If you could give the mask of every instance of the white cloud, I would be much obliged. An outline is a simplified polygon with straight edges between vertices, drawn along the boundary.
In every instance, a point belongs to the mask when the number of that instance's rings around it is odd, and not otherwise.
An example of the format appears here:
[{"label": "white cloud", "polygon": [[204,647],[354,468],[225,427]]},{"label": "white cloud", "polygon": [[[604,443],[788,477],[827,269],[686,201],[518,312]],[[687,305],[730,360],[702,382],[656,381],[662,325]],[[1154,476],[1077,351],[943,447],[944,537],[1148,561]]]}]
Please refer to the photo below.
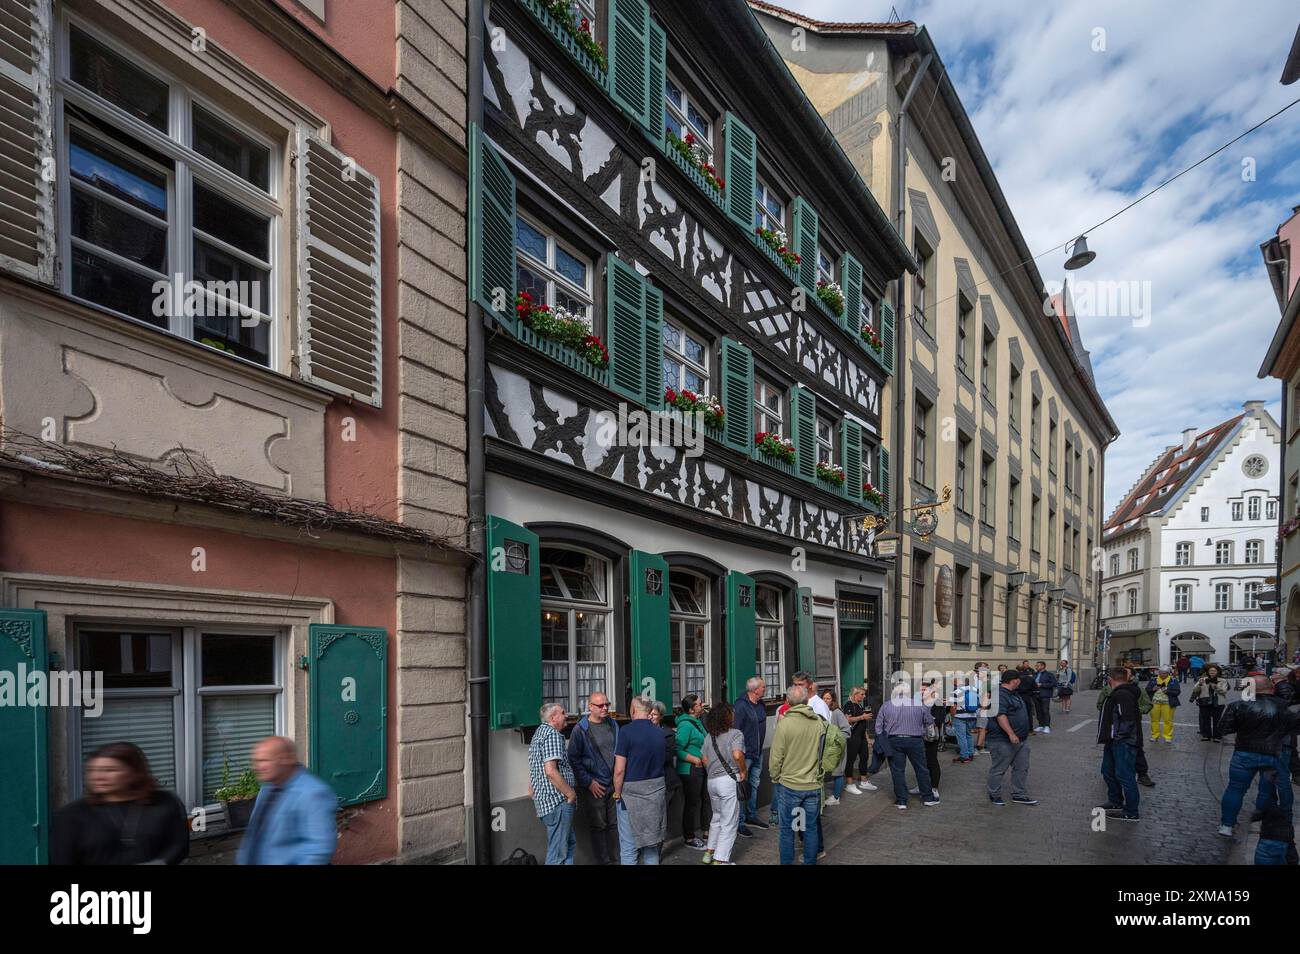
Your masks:
[{"label": "white cloud", "polygon": [[[1296,26],[1294,2],[1264,0],[1245,6],[1116,0],[1075,0],[1033,5],[1007,0],[968,3],[894,0],[900,16],[925,25],[939,50],[1033,253],[1045,251],[1110,215],[1162,181],[1300,95],[1300,87],[1282,87],[1278,81]],[[1123,434],[1107,455],[1107,511],[1158,453],[1186,427],[1207,428],[1236,414],[1245,400],[1264,399],[1276,417],[1280,384],[1255,377],[1279,315],[1257,248],[1300,200],[1300,105],[1089,236],[1098,259],[1081,272],[1065,273],[1059,251],[1038,259],[1043,279],[1150,281],[1155,311],[1147,328],[1118,318],[1080,316],[1084,345],[1091,350],[1100,389]],[[789,6],[819,20],[887,19],[890,3],[864,5],[860,0],[791,0]],[[1241,181],[1242,158],[1255,159],[1257,182]],[[1092,50],[1097,27],[1105,30],[1106,51]]]}]

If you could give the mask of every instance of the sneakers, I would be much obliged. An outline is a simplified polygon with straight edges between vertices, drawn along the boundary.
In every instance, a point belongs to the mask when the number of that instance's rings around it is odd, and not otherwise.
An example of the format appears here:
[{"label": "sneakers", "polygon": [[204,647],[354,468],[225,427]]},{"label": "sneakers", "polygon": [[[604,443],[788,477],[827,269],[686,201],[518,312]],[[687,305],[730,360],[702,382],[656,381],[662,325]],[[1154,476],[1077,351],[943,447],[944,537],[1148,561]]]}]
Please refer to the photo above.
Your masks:
[{"label": "sneakers", "polygon": [[1030,805],[1038,805],[1038,800],[1027,796],[1013,795],[1012,800],[1015,804]]},{"label": "sneakers", "polygon": [[701,839],[697,838],[693,838],[684,842],[685,847],[696,850],[707,850],[707,843]]},{"label": "sneakers", "polygon": [[754,837],[752,832],[751,832],[742,824],[737,828],[737,834],[739,837],[750,838]]},{"label": "sneakers", "polygon": [[752,826],[761,830],[769,830],[769,824],[756,817],[752,817],[746,820],[745,825]]},{"label": "sneakers", "polygon": [[713,851],[707,851],[702,857],[701,863],[707,865],[713,864]]},{"label": "sneakers", "polygon": [[879,790],[879,787],[868,781],[865,780],[858,784],[863,791],[875,791]]},{"label": "sneakers", "polygon": [[1121,810],[1123,806],[1108,802],[1098,807],[1104,811]]},{"label": "sneakers", "polygon": [[1138,783],[1146,787],[1155,787],[1155,782],[1148,777],[1145,773],[1137,777]]},{"label": "sneakers", "polygon": [[897,803],[896,808],[901,811],[907,810],[908,806],[906,803]]},{"label": "sneakers", "polygon": [[840,804],[840,798],[833,796],[826,798],[825,803],[826,806],[832,806]]},{"label": "sneakers", "polygon": [[1034,734],[1041,734],[1044,730],[1042,726],[1038,726],[1032,730]]},{"label": "sneakers", "polygon": [[1106,811],[1106,817],[1125,821],[1136,822],[1140,820],[1140,816],[1135,814],[1130,814],[1121,809]]},{"label": "sneakers", "polygon": [[1221,825],[1218,829],[1217,833],[1221,836],[1229,838],[1233,837],[1233,829],[1231,826]]},{"label": "sneakers", "polygon": [[729,860],[725,861],[715,859],[711,861],[711,865],[735,865],[735,863]]},{"label": "sneakers", "polygon": [[1039,730],[1044,734],[1051,734],[1050,726],[1044,726]]},{"label": "sneakers", "polygon": [[827,857],[827,853],[825,849],[819,849],[818,853],[815,859],[816,861],[820,861]]},{"label": "sneakers", "polygon": [[1001,796],[990,795],[989,798],[992,804],[997,807],[1004,807],[1006,803]]},{"label": "sneakers", "polygon": [[909,794],[914,795],[919,795],[920,793],[919,787],[913,787],[908,790]]},{"label": "sneakers", "polygon": [[941,804],[940,799],[936,796],[931,796],[931,797],[922,801],[922,804],[926,807],[932,807]]},{"label": "sneakers", "polygon": [[854,782],[846,785],[845,791],[851,794],[857,795],[862,794],[862,791]]},{"label": "sneakers", "polygon": [[991,754],[990,750],[986,747],[976,748],[976,755],[983,755],[987,756]]}]

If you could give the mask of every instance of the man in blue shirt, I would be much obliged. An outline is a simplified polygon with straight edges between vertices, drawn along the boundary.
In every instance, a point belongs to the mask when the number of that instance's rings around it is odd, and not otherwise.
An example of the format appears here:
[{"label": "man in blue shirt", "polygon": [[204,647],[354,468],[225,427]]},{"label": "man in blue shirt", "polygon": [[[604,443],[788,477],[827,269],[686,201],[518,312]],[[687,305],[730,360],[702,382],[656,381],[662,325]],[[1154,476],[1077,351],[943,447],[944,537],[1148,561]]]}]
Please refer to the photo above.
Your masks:
[{"label": "man in blue shirt", "polygon": [[642,696],[633,696],[630,709],[631,719],[619,732],[614,752],[613,801],[617,818],[620,860],[623,865],[635,865],[639,860],[648,865],[659,865],[659,850],[666,833],[666,786],[664,776],[664,738],[661,730],[649,720],[653,702]]},{"label": "man in blue shirt", "polygon": [[248,865],[322,865],[330,863],[337,841],[336,814],[339,800],[330,786],[306,770],[298,761],[294,742],[284,737],[269,737],[257,743],[252,754],[252,766],[262,784],[237,855],[237,863]]},{"label": "man in blue shirt", "polygon": [[1018,670],[1009,669],[1002,673],[996,716],[990,723],[986,744],[992,756],[987,785],[990,800],[995,806],[1003,807],[1002,788],[1005,775],[1009,767],[1012,773],[1013,803],[1034,806],[1038,801],[1028,796],[1027,779],[1029,763],[1029,747],[1026,739],[1031,729],[1030,718],[1023,696],[1019,693],[1021,674]]},{"label": "man in blue shirt", "polygon": [[749,799],[746,805],[741,806],[738,834],[744,836],[749,834],[746,823],[764,830],[770,828],[767,823],[759,818],[757,812],[758,789],[761,778],[761,767],[766,728],[767,714],[762,702],[766,689],[765,682],[759,675],[747,679],[745,692],[734,703],[734,728],[742,733],[745,740],[745,754],[749,783]]}]

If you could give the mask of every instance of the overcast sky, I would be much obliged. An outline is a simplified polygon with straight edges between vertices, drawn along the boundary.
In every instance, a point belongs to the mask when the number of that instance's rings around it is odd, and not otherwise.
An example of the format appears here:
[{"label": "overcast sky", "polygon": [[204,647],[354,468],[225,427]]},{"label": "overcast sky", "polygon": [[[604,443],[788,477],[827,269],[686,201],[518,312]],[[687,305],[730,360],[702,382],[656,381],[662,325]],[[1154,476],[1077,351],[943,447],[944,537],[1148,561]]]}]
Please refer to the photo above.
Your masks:
[{"label": "overcast sky", "polygon": [[[1005,0],[896,0],[898,14],[928,27],[1031,249],[1036,254],[1067,240],[1300,96],[1300,83],[1285,88],[1278,82],[1300,15],[1294,0],[1252,0],[1250,4],[1068,0],[1045,3]],[[1107,453],[1107,514],[1161,449],[1177,440],[1183,427],[1207,428],[1236,414],[1245,400],[1263,399],[1278,417],[1280,383],[1255,377],[1280,314],[1257,249],[1300,202],[1300,109],[1299,105],[1089,236],[1097,260],[1080,272],[1063,271],[1064,253],[1053,253],[1037,260],[1044,281],[1125,281],[1150,290],[1149,320],[1081,314],[1079,320],[1103,396],[1123,435]],[[789,0],[785,5],[817,20],[888,20],[891,4],[874,0]],[[1243,181],[1243,160],[1253,160],[1254,181]],[[1101,28],[1106,50],[1094,51]]]}]

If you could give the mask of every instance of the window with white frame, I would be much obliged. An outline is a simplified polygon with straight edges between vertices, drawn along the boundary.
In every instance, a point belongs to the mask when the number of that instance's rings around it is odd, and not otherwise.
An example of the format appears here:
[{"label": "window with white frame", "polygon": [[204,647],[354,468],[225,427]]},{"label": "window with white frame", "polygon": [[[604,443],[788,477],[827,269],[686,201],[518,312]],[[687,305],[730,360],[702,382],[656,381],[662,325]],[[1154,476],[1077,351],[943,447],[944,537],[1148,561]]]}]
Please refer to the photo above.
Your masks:
[{"label": "window with white frame", "polygon": [[1243,517],[1243,507],[1241,501],[1231,502],[1231,519],[1234,521],[1240,521]]},{"label": "window with white frame", "polygon": [[784,436],[783,422],[784,392],[775,385],[760,377],[754,376],[754,424],[756,433],[769,433]]},{"label": "window with white frame", "polygon": [[691,693],[707,697],[707,659],[709,620],[708,583],[700,576],[680,571],[671,571],[669,588],[672,679],[672,701],[678,704],[685,694]]},{"label": "window with white frame", "polygon": [[755,227],[785,233],[785,205],[781,198],[767,182],[760,178],[757,182],[755,198],[756,202],[755,211]]},{"label": "window with white frame", "polygon": [[819,245],[817,250],[818,264],[818,279],[829,284],[835,282],[835,277],[834,262],[829,252],[823,247]]},{"label": "window with white frame", "polygon": [[522,215],[516,215],[516,263],[517,289],[520,294],[528,292],[535,304],[566,312],[592,325],[593,286],[593,268],[590,260],[536,220]]},{"label": "window with white frame", "polygon": [[1269,499],[1266,503],[1265,511],[1266,515],[1265,519],[1272,521],[1277,520],[1278,516],[1278,501],[1275,499]]},{"label": "window with white frame", "polygon": [[1128,614],[1135,614],[1137,610],[1138,593],[1136,589],[1129,589],[1127,592]]},{"label": "window with white frame", "polygon": [[679,139],[686,140],[689,134],[693,134],[694,142],[700,146],[706,157],[706,161],[712,162],[714,147],[714,126],[711,110],[687,92],[686,86],[670,74],[665,79],[665,123],[668,130]]},{"label": "window with white frame", "polygon": [[816,422],[817,434],[817,462],[836,463],[834,433],[835,435],[834,421],[819,415]]},{"label": "window with white frame", "polygon": [[1192,551],[1193,545],[1189,542],[1180,542],[1176,545],[1175,552],[1175,566],[1186,566],[1191,565],[1192,559]]},{"label": "window with white frame", "polygon": [[1120,575],[1120,558],[1118,554],[1112,554],[1110,557],[1110,574],[1112,577]]},{"label": "window with white frame", "polygon": [[662,331],[662,342],[663,352],[662,365],[664,386],[675,390],[688,389],[699,395],[707,395],[709,384],[709,345],[702,337],[678,322],[665,320]]},{"label": "window with white frame", "polygon": [[1248,564],[1257,564],[1262,562],[1263,548],[1263,540],[1251,540],[1246,542],[1244,562]]},{"label": "window with white frame", "polygon": [[1244,609],[1249,610],[1257,610],[1259,607],[1258,601],[1262,584],[1259,582],[1248,582],[1244,584]]},{"label": "window with white frame", "polygon": [[1261,498],[1257,496],[1252,496],[1247,501],[1247,519],[1254,521],[1260,520],[1261,516]]},{"label": "window with white frame", "polygon": [[1109,594],[1109,615],[1113,617],[1118,615],[1118,592],[1113,592]]},{"label": "window with white frame", "polygon": [[1232,543],[1228,541],[1221,541],[1215,544],[1215,565],[1226,565],[1232,563]]},{"label": "window with white frame", "polygon": [[1209,522],[1210,518],[1210,507],[1202,507],[1200,511],[1201,522]]},{"label": "window with white frame", "polygon": [[784,668],[783,635],[784,631],[783,612],[784,601],[782,591],[770,586],[758,585],[756,595],[756,674],[764,679],[768,698],[780,697],[784,692]]},{"label": "window with white frame", "polygon": [[188,808],[212,805],[223,778],[233,779],[250,767],[251,751],[257,740],[284,733],[285,644],[281,633],[273,630],[247,630],[238,626],[171,627],[94,625],[77,629],[78,665],[82,670],[103,672],[104,706],[99,718],[83,717],[80,722],[81,762],[103,745],[122,740],[140,746],[162,788],[174,790]]},{"label": "window with white frame", "polygon": [[540,585],[542,601],[542,644],[543,702],[561,702],[569,712],[585,711],[585,699],[593,692],[609,692],[611,613],[608,582],[609,568],[607,561],[577,550],[543,547],[540,551]]},{"label": "window with white frame", "polygon": [[1227,610],[1231,609],[1231,596],[1232,588],[1230,583],[1220,583],[1215,585],[1215,610]]},{"label": "window with white frame", "polygon": [[878,335],[881,330],[874,325],[874,303],[867,289],[863,287],[860,291],[860,303],[858,321],[859,330],[870,326]]},{"label": "window with white frame", "polygon": [[78,21],[61,31],[60,75],[56,83],[63,105],[56,134],[64,174],[58,178],[65,291],[75,297],[261,365],[274,366],[278,243],[284,215],[278,184],[282,148],[212,105],[132,49]]},{"label": "window with white frame", "polygon": [[1139,554],[1137,548],[1130,548],[1128,551],[1128,571],[1131,572],[1135,571],[1139,568],[1138,566]]},{"label": "window with white frame", "polygon": [[1187,584],[1180,584],[1175,586],[1174,591],[1174,610],[1177,612],[1187,612],[1190,608],[1191,586]]}]

